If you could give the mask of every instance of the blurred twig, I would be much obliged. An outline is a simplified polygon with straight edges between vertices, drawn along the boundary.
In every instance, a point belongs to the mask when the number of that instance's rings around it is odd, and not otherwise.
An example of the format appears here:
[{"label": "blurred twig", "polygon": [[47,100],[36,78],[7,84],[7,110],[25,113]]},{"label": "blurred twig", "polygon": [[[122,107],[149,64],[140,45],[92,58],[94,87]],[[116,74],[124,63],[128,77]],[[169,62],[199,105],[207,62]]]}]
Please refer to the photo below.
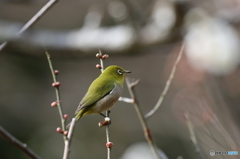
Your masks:
[{"label": "blurred twig", "polygon": [[63,159],[68,159],[70,151],[70,146],[72,138],[73,133],[75,126],[76,119],[74,118],[73,118],[70,124],[68,135],[67,134],[67,139],[65,141],[65,146],[64,150]]},{"label": "blurred twig", "polygon": [[175,73],[177,65],[181,59],[184,48],[184,44],[183,44],[179,52],[179,54],[175,62],[169,77],[167,81],[164,89],[157,103],[151,111],[144,116],[141,110],[140,109],[138,102],[135,96],[134,89],[134,88],[139,82],[139,80],[131,81],[131,83],[129,78],[126,78],[126,82],[131,98],[131,99],[123,97],[120,98],[119,101],[123,101],[128,103],[132,103],[134,106],[139,118],[142,125],[146,140],[147,140],[149,144],[154,156],[156,159],[160,158],[160,157],[157,152],[156,147],[154,144],[151,134],[150,130],[147,125],[146,120],[146,119],[150,117],[157,111],[161,104],[166,94],[167,93]]},{"label": "blurred twig", "polygon": [[148,142],[148,144],[149,144],[155,159],[160,159],[160,157],[157,152],[156,147],[154,143],[153,138],[152,138],[150,130],[146,122],[146,119],[145,119],[143,114],[140,108],[136,97],[134,92],[134,88],[139,82],[139,80],[130,81],[130,79],[128,78],[126,78],[126,82],[130,95],[134,102],[132,103],[134,106],[139,118],[141,124],[145,135],[145,137]]},{"label": "blurred twig", "polygon": [[217,116],[215,115],[217,114],[213,114],[213,122],[216,122],[213,124],[217,126],[216,127],[219,133],[220,131],[226,140],[227,141],[229,142],[232,147],[230,147],[234,149],[236,148],[236,144],[232,138],[226,130],[222,124],[219,120]]},{"label": "blurred twig", "polygon": [[201,151],[198,144],[195,134],[193,126],[189,116],[189,114],[187,111],[184,115],[189,131],[190,135],[190,139],[195,148],[195,151],[198,155],[200,159],[204,159],[206,158],[202,152]]},{"label": "blurred twig", "polygon": [[[60,94],[59,87],[55,87],[56,98],[57,100],[57,105],[61,121],[62,129],[63,131],[67,130],[65,128],[65,119],[63,118],[63,114],[60,98]],[[54,71],[51,60],[51,58],[48,52],[46,50],[45,54],[46,53],[47,58],[52,75],[54,84],[55,83],[57,83],[57,79],[55,74]],[[64,139],[66,139],[66,137],[64,134]]]},{"label": "blurred twig", "polygon": [[8,132],[1,126],[0,127],[0,135],[1,135],[8,141],[14,145],[21,150],[27,155],[31,158],[34,159],[40,159],[40,157],[36,154],[29,148],[28,148],[27,144],[23,143],[17,139]]},{"label": "blurred twig", "polygon": [[184,48],[184,44],[182,44],[182,46],[179,52],[179,54],[174,64],[171,72],[169,77],[167,81],[164,89],[156,104],[153,108],[153,109],[148,112],[145,116],[145,118],[148,118],[152,116],[159,108],[160,107],[163,100],[168,91],[172,81],[174,77],[177,65],[179,62],[182,56]]},{"label": "blurred twig", "polygon": [[[49,0],[51,1],[47,1],[49,2],[47,3],[32,17],[20,30],[16,35],[16,37],[20,36],[23,33],[28,29],[34,24],[49,10],[58,0]],[[7,41],[3,43],[0,46],[0,52],[7,46],[9,42]]]},{"label": "blurred twig", "polygon": [[[106,127],[106,136],[107,144],[110,143],[110,135],[109,128],[109,124],[107,124]],[[111,157],[111,146],[107,146],[107,159],[110,159]],[[110,111],[107,111],[106,113],[106,117],[109,118]]]}]

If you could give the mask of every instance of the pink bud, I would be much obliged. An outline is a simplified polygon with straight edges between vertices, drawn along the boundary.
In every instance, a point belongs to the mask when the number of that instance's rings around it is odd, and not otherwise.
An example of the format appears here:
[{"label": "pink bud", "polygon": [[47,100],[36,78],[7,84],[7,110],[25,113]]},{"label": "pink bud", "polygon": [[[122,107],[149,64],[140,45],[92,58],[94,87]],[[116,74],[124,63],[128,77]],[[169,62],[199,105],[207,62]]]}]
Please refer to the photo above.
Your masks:
[{"label": "pink bud", "polygon": [[64,131],[63,133],[66,137],[68,135],[68,131]]},{"label": "pink bud", "polygon": [[103,122],[99,122],[98,125],[99,127],[103,127],[104,125],[104,123]]},{"label": "pink bud", "polygon": [[102,57],[102,59],[106,59],[110,57],[109,56],[108,54],[104,54]]},{"label": "pink bud", "polygon": [[55,87],[59,87],[60,86],[60,82],[56,82],[51,84],[53,85],[51,86]]},{"label": "pink bud", "polygon": [[96,68],[101,69],[102,68],[100,64],[98,64],[97,63]]},{"label": "pink bud", "polygon": [[52,108],[53,107],[55,107],[59,104],[56,102],[57,101],[51,103]]},{"label": "pink bud", "polygon": [[113,143],[111,142],[107,142],[106,145],[107,148],[111,148],[113,145]]},{"label": "pink bud", "polygon": [[59,70],[55,70],[54,72],[56,76],[57,75],[59,74]]},{"label": "pink bud", "polygon": [[64,114],[63,118],[66,119],[68,118],[68,114]]},{"label": "pink bud", "polygon": [[98,54],[97,52],[96,57],[100,59],[102,58],[102,55],[99,53]]},{"label": "pink bud", "polygon": [[59,133],[63,133],[63,130],[59,127],[55,130]]}]

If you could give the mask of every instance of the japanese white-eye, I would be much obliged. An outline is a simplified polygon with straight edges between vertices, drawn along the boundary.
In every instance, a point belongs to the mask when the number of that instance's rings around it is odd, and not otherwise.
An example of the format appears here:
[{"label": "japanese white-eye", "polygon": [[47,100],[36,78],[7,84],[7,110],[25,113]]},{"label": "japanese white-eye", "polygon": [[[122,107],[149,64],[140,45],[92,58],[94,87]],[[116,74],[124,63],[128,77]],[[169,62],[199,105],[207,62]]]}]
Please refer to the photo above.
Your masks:
[{"label": "japanese white-eye", "polygon": [[125,70],[118,66],[114,65],[107,67],[99,76],[99,77],[94,80],[88,89],[87,93],[85,95],[81,101],[75,112],[75,115],[76,121],[85,116],[89,114],[101,114],[101,113],[111,109],[113,106],[118,100],[122,92],[124,79],[126,73],[131,73],[131,71],[129,71]]}]

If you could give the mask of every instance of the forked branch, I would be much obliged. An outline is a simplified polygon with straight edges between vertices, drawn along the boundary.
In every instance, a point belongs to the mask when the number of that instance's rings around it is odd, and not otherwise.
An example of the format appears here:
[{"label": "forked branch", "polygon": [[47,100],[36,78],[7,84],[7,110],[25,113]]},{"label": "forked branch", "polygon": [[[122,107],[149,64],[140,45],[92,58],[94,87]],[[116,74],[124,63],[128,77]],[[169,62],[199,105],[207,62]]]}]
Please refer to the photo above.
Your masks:
[{"label": "forked branch", "polygon": [[155,145],[152,137],[151,132],[147,124],[146,119],[145,119],[143,114],[140,108],[139,104],[135,95],[134,88],[139,82],[139,80],[129,79],[131,78],[126,78],[126,82],[130,95],[133,100],[133,101],[132,105],[133,104],[138,116],[144,132],[145,136],[146,139],[150,147],[155,159],[161,159],[158,153],[157,154],[157,149]]}]

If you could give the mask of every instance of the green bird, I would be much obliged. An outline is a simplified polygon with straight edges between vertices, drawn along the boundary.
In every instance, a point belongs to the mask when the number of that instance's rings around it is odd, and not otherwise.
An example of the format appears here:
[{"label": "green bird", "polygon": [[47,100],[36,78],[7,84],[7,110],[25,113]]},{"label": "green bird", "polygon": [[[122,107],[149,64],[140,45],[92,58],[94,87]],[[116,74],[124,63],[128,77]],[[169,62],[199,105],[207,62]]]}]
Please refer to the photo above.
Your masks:
[{"label": "green bird", "polygon": [[126,73],[131,73],[131,71],[124,70],[124,69],[118,66],[114,65],[107,67],[99,76],[99,77],[94,80],[88,89],[87,93],[85,95],[81,101],[75,112],[75,115],[76,121],[85,116],[89,114],[100,114],[105,116],[101,113],[111,109],[118,100],[122,93],[123,87],[124,78]]}]

